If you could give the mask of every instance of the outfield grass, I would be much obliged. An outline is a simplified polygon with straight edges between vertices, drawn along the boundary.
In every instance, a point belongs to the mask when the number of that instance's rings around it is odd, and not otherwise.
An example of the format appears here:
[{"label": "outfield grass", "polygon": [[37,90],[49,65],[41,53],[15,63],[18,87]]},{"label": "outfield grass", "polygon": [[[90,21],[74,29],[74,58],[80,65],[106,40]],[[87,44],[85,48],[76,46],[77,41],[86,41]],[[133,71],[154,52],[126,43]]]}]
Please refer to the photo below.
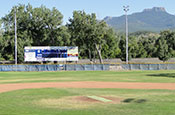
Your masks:
[{"label": "outfield grass", "polygon": [[[35,89],[21,90],[3,93],[0,94],[0,114],[3,115],[175,115],[175,100],[174,95],[175,91],[163,90],[137,90],[115,89],[62,89],[51,88],[47,89]],[[66,97],[77,96],[88,96],[86,95],[107,96],[112,96],[121,99],[121,103],[86,103],[88,102],[80,103],[76,101]]]},{"label": "outfield grass", "polygon": [[[175,115],[175,100],[174,96],[175,92],[174,90],[150,90],[116,89],[85,89],[62,88],[46,88],[42,89],[27,89],[19,90],[8,92],[0,93],[0,115]],[[71,71],[67,72],[64,71],[60,72],[0,72],[0,84],[9,83],[39,82],[53,82],[76,81],[96,81],[125,82],[142,82],[165,83],[175,83],[175,71],[125,71],[121,72],[107,71]],[[111,97],[115,98],[120,101],[116,103],[106,103],[100,102],[96,103],[94,102],[92,103],[75,100],[79,96],[88,96]]]},{"label": "outfield grass", "polygon": [[169,83],[174,83],[175,81],[175,72],[174,70],[168,71],[163,70],[161,71],[125,71],[121,72],[107,71],[72,71],[52,72],[0,72],[0,84],[9,83],[13,83],[40,82],[54,82],[73,81],[100,81],[123,82],[142,82]]}]

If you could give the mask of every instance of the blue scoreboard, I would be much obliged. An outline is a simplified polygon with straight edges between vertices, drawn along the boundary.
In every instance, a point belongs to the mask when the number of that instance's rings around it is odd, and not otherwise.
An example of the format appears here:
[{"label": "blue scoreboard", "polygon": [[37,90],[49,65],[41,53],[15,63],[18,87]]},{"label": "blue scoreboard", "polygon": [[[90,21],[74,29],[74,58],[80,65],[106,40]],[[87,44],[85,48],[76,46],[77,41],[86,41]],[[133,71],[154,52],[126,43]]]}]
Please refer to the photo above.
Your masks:
[{"label": "blue scoreboard", "polygon": [[24,60],[27,62],[46,61],[78,61],[78,47],[59,46],[33,46],[35,47],[31,46],[33,47],[25,47],[24,50]]}]

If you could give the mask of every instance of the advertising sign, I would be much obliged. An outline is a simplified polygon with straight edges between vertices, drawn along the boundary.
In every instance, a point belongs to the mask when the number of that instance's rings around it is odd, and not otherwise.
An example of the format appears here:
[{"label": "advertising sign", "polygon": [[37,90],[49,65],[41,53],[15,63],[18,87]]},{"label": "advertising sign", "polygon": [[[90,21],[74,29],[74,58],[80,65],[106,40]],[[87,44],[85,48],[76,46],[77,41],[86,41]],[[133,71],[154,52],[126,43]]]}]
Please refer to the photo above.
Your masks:
[{"label": "advertising sign", "polygon": [[24,50],[24,59],[26,62],[30,62],[47,61],[78,61],[78,47],[68,46],[70,47],[66,46],[33,46],[29,47],[25,47]]}]

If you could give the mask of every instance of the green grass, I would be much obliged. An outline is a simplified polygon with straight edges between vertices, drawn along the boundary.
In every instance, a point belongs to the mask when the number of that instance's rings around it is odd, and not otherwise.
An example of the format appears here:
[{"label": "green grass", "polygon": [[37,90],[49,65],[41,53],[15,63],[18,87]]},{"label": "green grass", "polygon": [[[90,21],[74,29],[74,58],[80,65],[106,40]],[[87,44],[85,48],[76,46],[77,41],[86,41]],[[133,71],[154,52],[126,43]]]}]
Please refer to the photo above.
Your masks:
[{"label": "green grass", "polygon": [[[8,92],[0,93],[0,115],[175,115],[175,100],[174,96],[175,92],[174,90],[144,90],[122,89],[82,89],[64,88],[60,89],[54,88],[46,88],[42,89],[31,89],[19,90]],[[76,81],[106,81],[115,82],[140,82],[175,83],[175,71],[123,71],[119,72],[109,71],[71,71],[67,72],[63,71],[64,72],[0,72],[0,84],[9,83],[14,83],[37,82],[53,82]],[[89,96],[106,97],[114,97],[119,99],[120,103],[90,103],[77,101],[75,97],[78,96]]]},{"label": "green grass", "polygon": [[[33,89],[21,90],[3,93],[0,94],[0,115],[174,115],[175,113],[175,100],[174,95],[175,91],[163,90],[138,90],[116,89],[63,89],[49,88],[47,89]],[[46,104],[40,103],[43,99],[47,100],[51,99],[53,100],[60,99],[72,96],[83,96],[81,95],[85,96],[89,95],[104,96],[111,96],[116,97],[121,99],[121,103],[100,103],[92,104],[84,108],[80,107],[83,106],[81,102],[81,104],[77,103],[66,103],[70,101],[67,101],[63,102],[62,105],[59,105],[59,101],[55,104],[47,102]],[[84,104],[88,105],[88,103]]]},{"label": "green grass", "polygon": [[175,82],[175,74],[174,70],[164,71],[166,70],[163,70],[159,71],[125,71],[121,72],[107,71],[72,71],[52,72],[0,72],[0,84],[9,83],[17,83],[36,82],[54,82],[73,81],[96,81],[123,82],[144,82],[171,83]]}]

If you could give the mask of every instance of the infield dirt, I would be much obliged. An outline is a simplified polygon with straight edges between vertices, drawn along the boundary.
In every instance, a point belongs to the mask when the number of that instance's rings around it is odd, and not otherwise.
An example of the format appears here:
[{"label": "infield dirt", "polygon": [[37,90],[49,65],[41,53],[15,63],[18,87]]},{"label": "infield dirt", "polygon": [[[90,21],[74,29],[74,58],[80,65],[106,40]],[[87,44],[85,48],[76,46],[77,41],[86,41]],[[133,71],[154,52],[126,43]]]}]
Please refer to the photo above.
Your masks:
[{"label": "infield dirt", "polygon": [[2,92],[6,92],[15,90],[24,89],[41,88],[112,88],[129,89],[160,89],[175,90],[175,83],[147,83],[129,82],[97,82],[91,81],[83,82],[79,81],[81,82],[54,82],[36,83],[24,83],[6,84],[0,84],[0,93]]}]

